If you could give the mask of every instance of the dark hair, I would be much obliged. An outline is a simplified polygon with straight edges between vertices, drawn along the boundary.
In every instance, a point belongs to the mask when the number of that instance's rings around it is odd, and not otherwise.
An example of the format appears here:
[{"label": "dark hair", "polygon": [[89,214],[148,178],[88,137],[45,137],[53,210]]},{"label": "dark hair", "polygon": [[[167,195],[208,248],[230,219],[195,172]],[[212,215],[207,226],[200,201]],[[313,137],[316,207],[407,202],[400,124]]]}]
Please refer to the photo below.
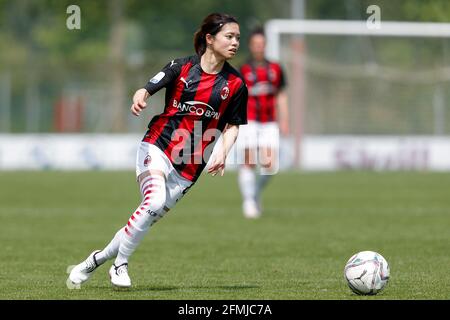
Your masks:
[{"label": "dark hair", "polygon": [[265,37],[265,35],[263,27],[259,27],[261,26],[254,28],[251,32],[248,39],[249,43],[250,41],[251,40],[253,36],[260,35],[261,35]]},{"label": "dark hair", "polygon": [[216,35],[222,28],[225,24],[230,23],[238,23],[236,18],[230,15],[222,13],[213,13],[205,17],[199,29],[195,32],[194,37],[194,47],[196,52],[199,57],[204,54],[206,50],[206,34]]}]

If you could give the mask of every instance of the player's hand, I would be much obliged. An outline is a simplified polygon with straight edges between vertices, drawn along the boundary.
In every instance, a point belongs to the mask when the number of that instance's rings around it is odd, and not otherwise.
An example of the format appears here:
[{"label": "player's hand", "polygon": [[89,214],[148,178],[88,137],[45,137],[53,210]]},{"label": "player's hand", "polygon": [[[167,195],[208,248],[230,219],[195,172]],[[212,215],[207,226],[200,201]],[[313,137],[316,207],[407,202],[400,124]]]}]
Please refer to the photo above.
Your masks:
[{"label": "player's hand", "polygon": [[210,167],[208,169],[208,174],[209,172],[212,176],[216,176],[219,171],[221,176],[225,175],[224,174],[225,168],[225,163],[226,157],[222,154],[218,153],[220,154],[213,155],[213,156]]},{"label": "player's hand", "polygon": [[142,89],[137,90],[133,97],[133,103],[131,107],[131,111],[135,116],[139,116],[141,111],[147,107],[147,104],[145,100],[147,99],[149,94],[148,93],[146,89],[142,88]]}]

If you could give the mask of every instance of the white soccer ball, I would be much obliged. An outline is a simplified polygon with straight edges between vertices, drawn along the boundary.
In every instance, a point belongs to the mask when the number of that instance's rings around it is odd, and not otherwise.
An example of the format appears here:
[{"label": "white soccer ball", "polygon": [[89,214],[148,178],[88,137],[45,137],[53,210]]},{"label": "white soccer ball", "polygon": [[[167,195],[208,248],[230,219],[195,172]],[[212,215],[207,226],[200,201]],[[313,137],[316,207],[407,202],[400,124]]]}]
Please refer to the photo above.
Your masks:
[{"label": "white soccer ball", "polygon": [[388,282],[390,273],[387,261],[379,253],[371,251],[362,251],[352,256],[346,264],[344,271],[344,275],[348,285],[353,292],[360,295],[374,295],[384,289]]}]

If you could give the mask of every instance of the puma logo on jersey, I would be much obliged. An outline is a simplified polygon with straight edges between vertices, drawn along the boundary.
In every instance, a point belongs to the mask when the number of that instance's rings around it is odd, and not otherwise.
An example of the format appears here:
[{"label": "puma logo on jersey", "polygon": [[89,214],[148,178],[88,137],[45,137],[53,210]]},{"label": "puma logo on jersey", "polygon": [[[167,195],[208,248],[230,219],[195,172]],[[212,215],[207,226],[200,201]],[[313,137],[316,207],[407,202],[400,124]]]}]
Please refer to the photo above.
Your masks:
[{"label": "puma logo on jersey", "polygon": [[172,60],[170,66],[168,67],[171,67],[176,64],[178,64],[173,61],[175,60]]},{"label": "puma logo on jersey", "polygon": [[186,88],[189,88],[189,83],[193,82],[192,81],[192,80],[187,81],[182,77],[179,79],[185,84]]}]

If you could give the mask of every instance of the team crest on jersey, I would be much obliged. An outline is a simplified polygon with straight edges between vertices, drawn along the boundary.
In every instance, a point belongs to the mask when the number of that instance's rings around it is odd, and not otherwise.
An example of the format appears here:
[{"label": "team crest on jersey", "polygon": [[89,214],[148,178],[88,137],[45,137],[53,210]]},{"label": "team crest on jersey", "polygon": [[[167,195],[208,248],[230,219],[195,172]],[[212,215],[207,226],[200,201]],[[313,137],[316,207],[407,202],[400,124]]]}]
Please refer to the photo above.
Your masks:
[{"label": "team crest on jersey", "polygon": [[144,160],[144,166],[147,167],[148,167],[148,166],[150,163],[152,159],[150,155],[147,155],[145,159]]},{"label": "team crest on jersey", "polygon": [[220,96],[221,96],[222,100],[225,100],[229,95],[230,90],[228,86],[226,86],[222,88]]}]

